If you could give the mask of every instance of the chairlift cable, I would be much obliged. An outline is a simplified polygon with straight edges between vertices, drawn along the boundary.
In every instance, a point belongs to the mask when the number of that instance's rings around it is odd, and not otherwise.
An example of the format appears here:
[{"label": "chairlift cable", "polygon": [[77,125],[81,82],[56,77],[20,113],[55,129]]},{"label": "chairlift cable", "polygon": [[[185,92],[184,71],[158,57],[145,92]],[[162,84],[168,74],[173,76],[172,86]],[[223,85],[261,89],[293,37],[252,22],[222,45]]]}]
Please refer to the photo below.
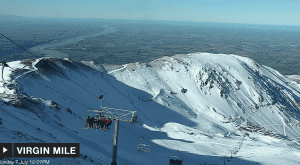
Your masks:
[{"label": "chairlift cable", "polygon": [[[63,93],[56,90],[52,88],[47,85],[46,85],[43,83],[29,76],[27,77],[41,84],[54,91],[72,100],[88,108],[93,109],[88,106],[70,97],[64,94]],[[15,71],[17,71],[13,68],[9,67],[10,68]]]},{"label": "chairlift cable", "polygon": [[[164,149],[172,154],[174,154],[174,153],[164,147],[152,142],[149,140],[144,138],[143,140],[149,141],[150,142]],[[125,128],[125,129],[139,137],[143,137],[135,133],[128,128],[121,125],[120,126],[124,128]]]},{"label": "chairlift cable", "polygon": [[[97,98],[97,96],[92,93],[77,83],[69,78],[59,71],[55,70],[58,72],[63,76],[74,83],[75,84],[77,85],[92,95]],[[15,42],[7,37],[1,33],[0,34],[4,37],[18,46],[27,52],[32,55],[37,59],[39,58],[33,54],[26,49]],[[106,103],[115,108],[115,107],[105,101],[104,102]],[[53,69],[55,68],[51,65],[53,64],[48,63]],[[54,60],[57,64],[59,62],[54,58]]]},{"label": "chairlift cable", "polygon": [[[87,91],[89,93],[96,97],[98,97],[92,93],[80,85],[78,84],[74,81],[69,78],[59,71],[56,72],[58,72],[63,76],[71,81],[82,88],[83,89]],[[32,55],[37,59],[37,56],[36,56],[30,52],[26,49],[21,46],[10,39],[2,34],[1,32],[0,34],[12,42],[26,51]],[[52,68],[54,69],[54,66],[53,68],[52,64],[49,63]],[[59,62],[55,59],[54,57],[54,61],[57,62]]]},{"label": "chairlift cable", "polygon": [[66,97],[67,97],[72,100],[88,108],[93,109],[79,102],[64,94],[46,85],[40,82],[39,81],[32,78],[31,79],[33,80],[41,84],[42,84],[52,90]]},{"label": "chairlift cable", "polygon": [[115,107],[107,102],[103,100],[103,102],[107,103],[107,104],[116,109],[119,109]]},{"label": "chairlift cable", "polygon": [[[149,130],[151,133],[164,142],[168,146],[172,149],[175,150],[175,149],[165,142],[164,140],[157,136],[159,136],[153,133],[154,132]],[[140,125],[143,127],[143,124],[138,121],[138,123],[140,123]],[[148,130],[148,129],[147,129]]]},{"label": "chairlift cable", "polygon": [[[176,150],[172,147],[162,139],[152,131],[149,130],[151,133],[161,140],[168,146],[169,146],[171,149]],[[197,163],[197,162],[190,158],[182,154],[184,156],[190,160],[192,160],[192,161]],[[138,121],[137,123],[139,123],[143,128],[143,124]],[[138,135],[132,131],[129,131],[135,134],[140,137],[143,137],[139,135]],[[127,128],[121,125],[119,125],[126,129],[129,130]]]},{"label": "chairlift cable", "polygon": [[[66,97],[67,97],[72,100],[88,108],[93,109],[73,99],[58,91],[57,91],[54,89],[42,83],[35,79],[28,76],[28,77],[37,82],[41,84],[58,93]],[[58,72],[63,76],[77,85],[92,95],[97,98],[98,97],[80,85],[78,84],[74,81],[69,78],[59,71],[55,70]],[[1,35],[18,46],[27,52],[32,55],[37,59],[39,58],[33,54],[23,47],[18,44],[1,33],[0,33]],[[174,150],[173,147],[172,147],[164,141],[151,131],[149,131],[161,140],[167,145]],[[115,108],[115,107],[105,101],[104,102],[106,103]],[[54,69],[54,67],[49,63],[52,68]],[[55,58],[54,57],[54,61],[57,62]],[[124,128],[128,130],[128,129],[121,125]],[[191,160],[193,159],[191,159],[187,157],[187,158]],[[14,69],[10,67],[11,69],[16,70]],[[198,163],[197,162],[193,160],[194,162]],[[133,133],[134,132],[130,131],[131,132]],[[170,150],[169,152],[171,152]]]},{"label": "chairlift cable", "polygon": [[[164,147],[152,142],[151,141],[144,138],[144,140],[148,141],[160,147],[173,154],[174,154],[174,153]],[[179,150],[176,150],[168,144],[162,139],[160,138],[155,134],[151,131],[149,129],[149,131],[161,140],[173,150],[177,151]],[[135,133],[128,128],[124,127],[125,126],[119,125],[124,128],[125,128],[125,129],[139,137],[143,137]],[[181,154],[181,155],[194,162],[198,164],[200,164],[198,162],[190,158],[185,155]],[[140,123],[139,121],[138,123]],[[177,153],[178,155],[178,152]]]},{"label": "chairlift cable", "polygon": [[26,49],[15,42],[13,41],[12,40],[1,33],[0,34],[4,37],[18,46],[27,52],[32,55],[36,58],[37,58],[35,55],[28,51]]},{"label": "chairlift cable", "polygon": [[[56,71],[58,72],[63,76],[74,83],[75,84],[83,89],[98,99],[98,97],[86,89],[82,86],[77,83],[71,79],[69,78],[61,72],[57,70]],[[0,33],[3,36],[9,40],[14,43],[18,46],[25,50],[36,58],[37,58],[37,57],[28,51],[24,48],[13,41],[7,37]],[[49,88],[65,96],[67,95],[62,94],[62,93],[55,90],[51,88],[44,84],[42,85],[44,85]],[[55,67],[53,66],[52,65],[52,64],[47,61],[45,62],[48,63],[55,71]],[[91,109],[93,109],[89,107],[84,105],[85,104],[79,103],[81,102],[75,101],[86,107]],[[53,61],[57,63],[59,63],[54,57]],[[40,82],[36,80],[34,81],[36,81],[42,84],[41,82]],[[109,103],[106,102],[106,103],[110,105]],[[113,108],[114,106],[111,105]],[[72,100],[76,101],[73,99],[72,99]],[[69,96],[68,98],[70,98]]]},{"label": "chairlift cable", "polygon": [[[152,131],[149,130],[151,133],[161,140],[167,145],[174,150],[176,149],[173,148],[162,139],[159,137],[157,136],[159,135],[157,135]],[[191,160],[196,163],[197,163],[197,162],[190,158],[182,154],[180,155],[182,155],[190,160]],[[142,122],[141,124],[138,120],[138,124],[139,122],[142,127]],[[178,151],[177,149],[176,151]],[[178,155],[178,152],[177,153]]]},{"label": "chairlift cable", "polygon": [[[58,72],[63,76],[74,83],[75,84],[77,85],[92,95],[97,98],[98,98],[98,97],[83,87],[74,81],[69,78],[59,71],[56,72]],[[37,58],[37,57],[27,50],[18,44],[7,37],[1,33],[0,34],[12,42],[26,51],[32,55],[36,58]],[[107,102],[103,100],[103,102],[107,103],[108,105],[113,106],[111,107],[118,109]],[[53,66],[51,65],[53,64],[48,63],[51,67],[55,70]],[[57,63],[59,62],[54,58],[53,60]]]}]

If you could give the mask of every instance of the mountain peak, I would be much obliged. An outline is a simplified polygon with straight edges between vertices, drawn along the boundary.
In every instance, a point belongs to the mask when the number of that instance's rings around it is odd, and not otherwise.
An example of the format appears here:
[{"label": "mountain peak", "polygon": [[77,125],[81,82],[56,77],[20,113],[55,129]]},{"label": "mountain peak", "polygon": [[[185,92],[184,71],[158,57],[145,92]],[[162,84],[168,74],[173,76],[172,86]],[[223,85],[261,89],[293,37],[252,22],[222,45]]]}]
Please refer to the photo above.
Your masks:
[{"label": "mountain peak", "polygon": [[[121,65],[98,65],[90,61],[75,62],[68,59],[42,58],[34,60],[18,61],[7,63],[12,68],[4,68],[4,81],[0,82],[7,94],[11,95],[13,99],[5,98],[2,93],[1,120],[0,130],[7,133],[2,142],[75,142],[81,144],[81,157],[70,160],[72,163],[87,164],[97,163],[102,164],[109,164],[111,155],[112,130],[105,132],[93,132],[82,129],[85,121],[85,111],[91,109],[99,109],[101,104],[95,96],[103,95],[106,102],[103,106],[136,111],[139,123],[135,125],[121,123],[126,129],[120,127],[119,148],[120,152],[118,161],[122,164],[143,164],[146,160],[151,164],[163,164],[167,163],[166,159],[170,156],[165,150],[172,152],[178,150],[199,163],[208,162],[221,162],[218,157],[226,154],[233,153],[232,164],[250,164],[256,162],[265,163],[270,160],[260,158],[262,154],[280,163],[289,162],[298,162],[297,158],[285,155],[284,152],[297,153],[299,148],[300,122],[300,91],[299,86],[280,73],[273,69],[259,64],[249,58],[233,55],[202,53],[193,53],[160,58],[147,63],[139,62]],[[150,155],[136,153],[136,145],[140,140],[137,135],[144,137],[154,150]],[[281,150],[263,154],[259,146],[271,151],[275,147]],[[28,106],[11,106],[10,102],[17,100]],[[251,158],[247,157],[247,153],[253,153]]]}]

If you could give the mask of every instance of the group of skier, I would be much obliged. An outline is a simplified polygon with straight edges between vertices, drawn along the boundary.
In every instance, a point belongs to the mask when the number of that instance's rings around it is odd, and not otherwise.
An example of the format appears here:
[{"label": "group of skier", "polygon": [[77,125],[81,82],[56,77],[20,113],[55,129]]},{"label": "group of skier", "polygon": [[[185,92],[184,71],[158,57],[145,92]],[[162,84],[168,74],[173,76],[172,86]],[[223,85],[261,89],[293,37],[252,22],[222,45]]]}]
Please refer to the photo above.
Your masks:
[{"label": "group of skier", "polygon": [[107,118],[105,118],[98,116],[96,118],[88,116],[86,120],[86,127],[89,128],[99,129],[100,128],[104,130],[104,131],[108,130],[108,128],[111,124],[112,123],[111,119],[106,117]]}]

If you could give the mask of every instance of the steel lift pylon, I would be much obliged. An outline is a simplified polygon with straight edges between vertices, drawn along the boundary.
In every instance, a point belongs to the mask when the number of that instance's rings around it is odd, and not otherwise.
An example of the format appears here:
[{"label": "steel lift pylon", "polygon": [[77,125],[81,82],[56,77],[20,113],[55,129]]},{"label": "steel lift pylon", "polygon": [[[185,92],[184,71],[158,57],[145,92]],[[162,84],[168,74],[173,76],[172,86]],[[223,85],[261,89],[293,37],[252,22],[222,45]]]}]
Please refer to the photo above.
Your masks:
[{"label": "steel lift pylon", "polygon": [[[113,141],[113,145],[112,152],[113,152],[111,165],[117,165],[117,153],[118,135],[119,125],[119,121],[122,121],[132,123],[137,123],[137,116],[135,116],[136,111],[133,111],[120,109],[105,107],[103,107],[103,101],[104,99],[102,94],[101,96],[97,97],[97,98],[101,100],[101,109],[99,110],[87,110],[87,112],[91,112],[92,114],[90,115],[94,115],[98,116],[97,120],[105,119],[109,118],[110,120],[114,120],[114,126]],[[85,128],[91,128],[86,126],[88,125],[86,124],[85,124]]]}]

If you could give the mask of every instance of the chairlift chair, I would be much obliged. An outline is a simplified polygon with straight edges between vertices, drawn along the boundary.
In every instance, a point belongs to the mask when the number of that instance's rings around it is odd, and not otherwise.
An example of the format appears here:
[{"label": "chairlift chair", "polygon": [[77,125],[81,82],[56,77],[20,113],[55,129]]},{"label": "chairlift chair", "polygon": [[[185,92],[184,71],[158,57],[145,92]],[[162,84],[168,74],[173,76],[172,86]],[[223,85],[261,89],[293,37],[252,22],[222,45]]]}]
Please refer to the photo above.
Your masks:
[{"label": "chairlift chair", "polygon": [[177,155],[175,156],[170,156],[170,158],[169,165],[183,165],[184,162],[183,161],[182,157],[178,155],[178,149],[177,151]]},{"label": "chairlift chair", "polygon": [[141,137],[141,144],[138,144],[137,147],[137,151],[140,152],[151,153],[151,146],[149,145],[144,144],[143,145],[142,140],[145,138]]},{"label": "chairlift chair", "polygon": [[[91,128],[97,129],[105,127],[103,128],[106,128],[102,130],[106,131],[110,129],[107,128],[111,125],[113,119],[114,120],[123,121],[133,123],[137,123],[137,116],[134,116],[135,111],[126,110],[113,108],[105,107],[103,107],[103,101],[104,99],[102,94],[101,96],[97,97],[97,98],[101,100],[101,109],[99,110],[86,110],[86,120],[84,129],[93,129]],[[94,119],[92,121],[91,119],[91,115]]]},{"label": "chairlift chair", "polygon": [[[96,97],[101,100],[101,110],[97,112],[96,112],[93,110],[87,110],[86,113],[86,120],[84,129],[90,129],[94,128],[95,129],[99,129],[100,127],[103,128],[103,125],[106,123],[102,123],[102,119],[109,119],[109,117],[107,116],[105,116],[102,104],[103,104],[103,95],[99,95],[101,96]],[[93,119],[92,121],[90,116],[95,116],[94,119],[94,121]],[[88,114],[89,113],[91,114]]]},{"label": "chairlift chair", "polygon": [[169,165],[182,165],[182,163],[183,161],[181,156],[170,156],[170,158]]},{"label": "chairlift chair", "polygon": [[106,124],[104,123],[102,123],[102,119],[106,119],[105,120],[109,119],[111,120],[110,118],[104,115],[103,111],[99,112],[95,112],[88,110],[86,112],[86,120],[84,129],[96,129],[103,128],[102,124]]}]

